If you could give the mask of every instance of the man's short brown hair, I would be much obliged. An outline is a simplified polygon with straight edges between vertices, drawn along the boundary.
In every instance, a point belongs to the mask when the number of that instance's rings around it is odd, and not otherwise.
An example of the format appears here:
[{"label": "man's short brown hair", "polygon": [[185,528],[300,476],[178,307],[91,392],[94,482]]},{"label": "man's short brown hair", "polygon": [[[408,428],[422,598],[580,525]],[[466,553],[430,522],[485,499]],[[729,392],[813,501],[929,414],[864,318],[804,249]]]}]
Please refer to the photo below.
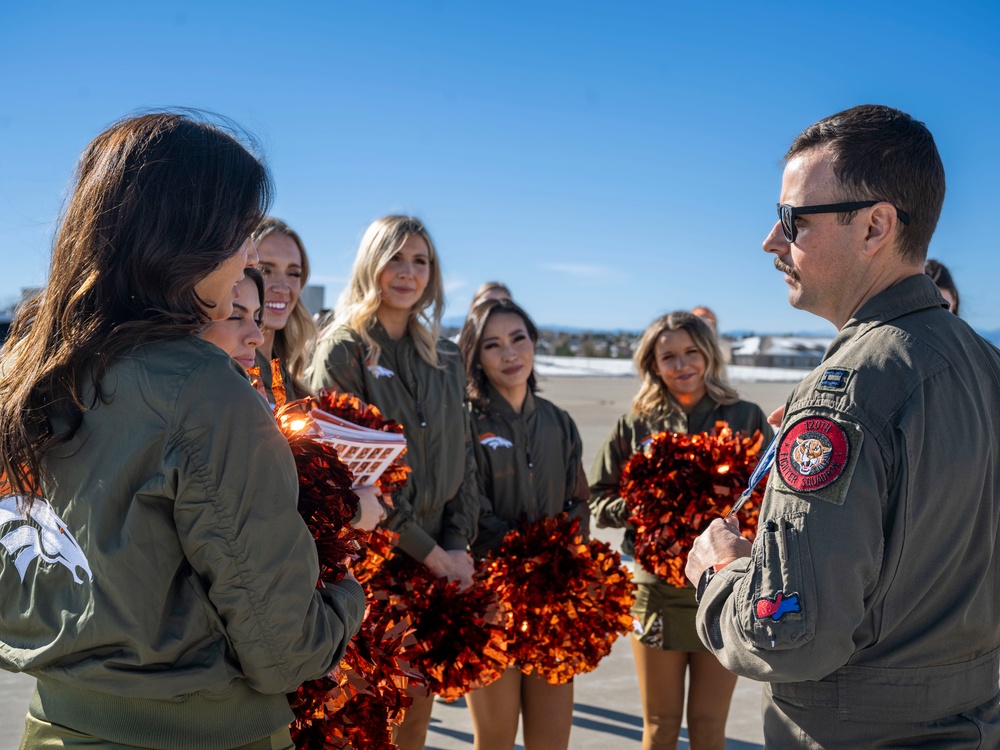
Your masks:
[{"label": "man's short brown hair", "polygon": [[[828,148],[832,158],[832,168],[843,188],[843,194],[835,199],[842,201],[881,200],[889,202],[909,216],[910,224],[897,226],[898,248],[903,259],[924,261],[939,217],[945,194],[945,172],[932,135],[925,125],[903,112],[883,105],[861,105],[830,116],[810,126],[794,140],[786,155],[786,160],[816,148]],[[843,223],[851,223],[854,212],[843,216]]]}]

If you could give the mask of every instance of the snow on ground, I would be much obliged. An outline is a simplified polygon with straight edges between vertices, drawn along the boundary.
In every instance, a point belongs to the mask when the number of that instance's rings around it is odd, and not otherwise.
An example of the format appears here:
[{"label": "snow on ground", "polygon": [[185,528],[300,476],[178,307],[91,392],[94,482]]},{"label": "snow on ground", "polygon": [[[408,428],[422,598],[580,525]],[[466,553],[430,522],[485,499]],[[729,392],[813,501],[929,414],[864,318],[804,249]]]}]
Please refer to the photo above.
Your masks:
[{"label": "snow on ground", "polygon": [[[631,377],[634,373],[631,359],[564,357],[545,355],[535,355],[535,370],[540,376],[597,377]],[[809,371],[798,369],[771,368],[729,365],[727,372],[730,380],[737,382],[799,382]]]}]

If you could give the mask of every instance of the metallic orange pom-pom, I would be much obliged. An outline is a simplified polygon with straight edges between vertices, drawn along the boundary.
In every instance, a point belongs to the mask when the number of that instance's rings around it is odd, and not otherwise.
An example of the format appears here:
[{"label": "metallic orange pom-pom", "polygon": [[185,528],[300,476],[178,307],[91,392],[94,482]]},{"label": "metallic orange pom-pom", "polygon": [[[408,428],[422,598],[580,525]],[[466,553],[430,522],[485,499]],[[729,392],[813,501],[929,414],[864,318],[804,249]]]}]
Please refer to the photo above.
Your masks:
[{"label": "metallic orange pom-pom", "polygon": [[[668,432],[657,434],[645,443],[642,449],[631,457],[622,471],[620,489],[631,514],[628,521],[636,528],[635,559],[646,569],[680,589],[688,585],[684,572],[688,552],[694,540],[713,519],[724,517],[745,488],[759,457],[763,439],[759,431],[750,437],[735,433],[723,422],[719,422],[713,431],[691,435]],[[752,540],[755,535],[762,489],[757,489],[739,513],[743,535]]]},{"label": "metallic orange pom-pom", "polygon": [[486,575],[488,584],[511,609],[512,644],[509,652],[525,675],[535,672],[552,684],[566,683],[577,674],[593,670],[610,651],[615,640],[632,629],[631,607],[634,599],[630,573],[621,565],[620,555],[604,543],[596,540],[584,541],[579,529],[579,521],[563,514],[555,518],[545,518],[509,532],[498,551],[489,558]]}]

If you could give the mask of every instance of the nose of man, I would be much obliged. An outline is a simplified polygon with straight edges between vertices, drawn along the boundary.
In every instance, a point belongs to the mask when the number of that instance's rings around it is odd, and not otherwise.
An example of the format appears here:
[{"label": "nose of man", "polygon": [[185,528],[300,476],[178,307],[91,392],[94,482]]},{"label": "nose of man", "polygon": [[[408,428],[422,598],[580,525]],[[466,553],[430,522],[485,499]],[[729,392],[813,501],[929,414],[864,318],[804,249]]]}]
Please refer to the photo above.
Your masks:
[{"label": "nose of man", "polygon": [[790,245],[784,237],[780,221],[776,221],[771,230],[762,244],[762,248],[765,252],[774,253],[782,253],[786,252]]}]

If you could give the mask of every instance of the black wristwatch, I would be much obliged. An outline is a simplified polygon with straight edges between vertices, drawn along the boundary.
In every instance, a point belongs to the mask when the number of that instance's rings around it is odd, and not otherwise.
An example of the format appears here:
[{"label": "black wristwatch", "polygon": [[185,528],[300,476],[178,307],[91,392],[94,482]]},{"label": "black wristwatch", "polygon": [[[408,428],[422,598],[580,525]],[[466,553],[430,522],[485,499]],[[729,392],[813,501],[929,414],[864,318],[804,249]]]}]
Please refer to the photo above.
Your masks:
[{"label": "black wristwatch", "polygon": [[703,572],[696,588],[696,603],[700,603],[705,591],[706,591],[710,581],[715,576],[717,572],[714,566],[708,566]]}]

